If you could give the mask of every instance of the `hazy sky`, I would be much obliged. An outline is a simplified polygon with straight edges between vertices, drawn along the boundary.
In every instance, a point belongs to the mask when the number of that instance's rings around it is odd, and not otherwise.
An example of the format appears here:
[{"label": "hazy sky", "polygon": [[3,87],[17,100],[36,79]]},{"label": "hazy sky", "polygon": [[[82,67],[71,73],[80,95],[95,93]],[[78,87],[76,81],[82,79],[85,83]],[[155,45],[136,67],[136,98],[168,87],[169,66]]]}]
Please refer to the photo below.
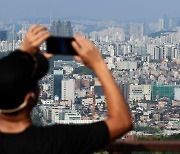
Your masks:
[{"label": "hazy sky", "polygon": [[176,16],[180,16],[180,10],[179,8],[180,4],[180,0],[0,0],[0,18],[9,18],[14,19],[12,18],[41,17],[49,17],[50,15],[55,18],[67,17],[85,17],[94,19],[110,19],[123,20],[146,19],[150,20],[157,19],[161,17],[165,14],[167,14],[171,17]]}]

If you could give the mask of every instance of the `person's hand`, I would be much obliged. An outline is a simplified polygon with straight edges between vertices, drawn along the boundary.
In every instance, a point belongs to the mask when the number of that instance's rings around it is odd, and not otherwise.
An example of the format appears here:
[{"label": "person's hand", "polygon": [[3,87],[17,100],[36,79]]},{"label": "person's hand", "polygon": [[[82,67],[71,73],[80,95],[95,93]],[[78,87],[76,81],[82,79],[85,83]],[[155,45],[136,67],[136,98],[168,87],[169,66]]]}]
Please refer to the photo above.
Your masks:
[{"label": "person's hand", "polygon": [[92,42],[91,42],[81,35],[76,35],[75,37],[74,35],[75,41],[72,42],[72,45],[76,51],[78,55],[79,56],[74,56],[75,60],[79,61],[79,62],[83,63],[87,66],[94,70],[99,64],[102,64],[100,63],[105,61],[103,59],[101,55],[101,54],[98,49],[94,46]]},{"label": "person's hand", "polygon": [[38,50],[39,52],[39,47],[43,42],[44,41],[49,37],[51,36],[49,32],[48,32],[46,27],[39,25],[33,25],[26,34],[26,36],[22,44],[21,45],[20,49],[25,52],[30,53],[28,54],[33,54],[37,52]]}]

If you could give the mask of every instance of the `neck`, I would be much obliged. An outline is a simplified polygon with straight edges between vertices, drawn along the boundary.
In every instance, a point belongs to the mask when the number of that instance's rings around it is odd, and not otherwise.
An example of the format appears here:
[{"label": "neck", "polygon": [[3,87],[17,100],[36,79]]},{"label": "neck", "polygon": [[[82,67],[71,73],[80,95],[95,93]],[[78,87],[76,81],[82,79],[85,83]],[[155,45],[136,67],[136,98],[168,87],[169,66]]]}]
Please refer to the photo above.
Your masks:
[{"label": "neck", "polygon": [[14,116],[10,115],[2,114],[0,116],[0,132],[5,133],[18,133],[23,132],[30,124],[31,126],[31,120],[30,115],[20,114],[14,115],[16,116],[12,115]]}]

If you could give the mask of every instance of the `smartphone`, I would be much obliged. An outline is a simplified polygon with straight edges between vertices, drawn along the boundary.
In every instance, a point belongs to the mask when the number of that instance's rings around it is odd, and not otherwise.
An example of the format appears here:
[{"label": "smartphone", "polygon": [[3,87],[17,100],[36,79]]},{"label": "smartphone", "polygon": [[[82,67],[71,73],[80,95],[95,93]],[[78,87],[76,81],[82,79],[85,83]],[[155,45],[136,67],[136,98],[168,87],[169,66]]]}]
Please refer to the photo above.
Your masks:
[{"label": "smartphone", "polygon": [[57,54],[64,55],[77,55],[77,53],[74,48],[73,48],[71,43],[72,43],[73,40],[74,42],[74,38],[72,37],[59,37],[51,36],[53,37],[49,37],[46,41],[47,53]]}]

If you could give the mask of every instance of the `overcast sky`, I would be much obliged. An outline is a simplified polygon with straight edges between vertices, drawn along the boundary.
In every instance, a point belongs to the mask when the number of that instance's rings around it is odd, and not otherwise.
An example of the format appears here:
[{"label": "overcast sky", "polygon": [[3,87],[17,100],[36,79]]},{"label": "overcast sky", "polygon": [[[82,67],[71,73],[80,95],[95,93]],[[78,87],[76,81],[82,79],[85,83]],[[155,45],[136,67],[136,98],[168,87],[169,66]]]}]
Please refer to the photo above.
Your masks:
[{"label": "overcast sky", "polygon": [[150,20],[157,19],[161,17],[165,14],[169,15],[171,17],[176,16],[180,16],[180,0],[0,0],[0,18],[8,18],[12,19],[17,18],[42,17],[47,17],[52,16],[52,18],[73,17],[85,17],[95,19],[107,19],[124,20],[145,19]]}]

